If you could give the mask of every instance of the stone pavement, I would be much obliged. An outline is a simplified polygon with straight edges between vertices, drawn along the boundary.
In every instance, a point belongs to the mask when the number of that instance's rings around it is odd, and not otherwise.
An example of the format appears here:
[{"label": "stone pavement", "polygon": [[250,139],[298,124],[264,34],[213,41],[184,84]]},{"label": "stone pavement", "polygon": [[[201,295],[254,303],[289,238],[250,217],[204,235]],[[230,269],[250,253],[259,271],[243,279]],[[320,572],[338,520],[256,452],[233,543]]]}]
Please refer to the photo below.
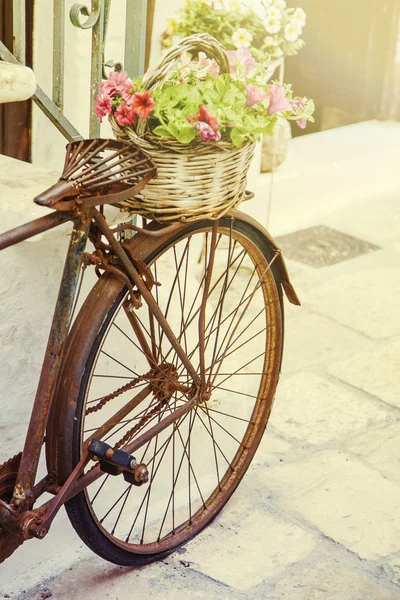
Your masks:
[{"label": "stone pavement", "polygon": [[[0,570],[0,598],[76,600],[143,598],[150,596],[156,600],[204,599],[257,600],[392,600],[400,598],[400,267],[400,175],[395,168],[398,152],[391,145],[395,136],[400,143],[400,125],[375,124],[369,131],[371,152],[374,131],[379,142],[375,157],[376,177],[389,168],[385,161],[392,160],[391,186],[387,177],[381,191],[378,183],[369,191],[355,186],[345,199],[321,208],[312,196],[309,216],[300,218],[297,227],[292,213],[287,213],[294,226],[286,228],[279,206],[273,205],[272,222],[277,224],[274,233],[284,233],[312,225],[324,225],[380,247],[376,250],[330,266],[316,268],[288,259],[289,272],[304,306],[299,308],[286,304],[286,342],[282,375],[268,430],[247,475],[226,508],[204,532],[163,562],[136,570],[111,565],[91,555],[67,526],[56,524],[44,542],[28,542]],[[347,128],[341,142],[363,136],[369,129],[365,125]],[[330,148],[332,168],[340,170],[340,147]],[[282,206],[290,208],[289,196],[278,183],[277,195],[282,192]],[[293,211],[297,212],[296,184],[292,182]],[[388,147],[381,140],[382,129],[390,132]],[[29,569],[19,566],[24,557],[30,560]],[[342,172],[350,172],[349,164],[343,159]],[[319,194],[323,198],[322,173]],[[362,162],[354,149],[357,164]],[[297,140],[293,149],[302,148]]]}]

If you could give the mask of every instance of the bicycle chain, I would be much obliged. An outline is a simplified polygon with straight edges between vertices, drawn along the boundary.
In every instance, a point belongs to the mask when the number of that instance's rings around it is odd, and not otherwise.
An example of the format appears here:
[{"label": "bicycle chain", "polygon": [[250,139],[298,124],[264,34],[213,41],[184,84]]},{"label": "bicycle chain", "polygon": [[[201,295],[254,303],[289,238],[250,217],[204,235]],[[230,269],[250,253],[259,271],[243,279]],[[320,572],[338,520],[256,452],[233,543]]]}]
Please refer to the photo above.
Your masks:
[{"label": "bicycle chain", "polygon": [[0,476],[3,471],[4,471],[15,461],[16,461],[22,457],[22,452],[21,452],[9,459],[7,461],[0,465]]},{"label": "bicycle chain", "polygon": [[138,431],[155,415],[156,415],[159,410],[167,403],[169,398],[166,397],[156,405],[148,414],[143,416],[137,424],[128,431],[125,434],[116,444],[114,447],[114,450],[118,449],[130,440],[135,434]]},{"label": "bicycle chain", "polygon": [[[133,388],[142,381],[151,381],[157,376],[158,370],[154,368],[147,373],[134,379],[125,385],[108,395],[103,397],[96,406],[88,408],[85,413],[85,416],[92,413],[99,411],[106,403]],[[137,424],[130,429],[124,435],[114,446],[114,451],[120,448],[124,445],[154,416],[164,407],[169,400],[170,396],[166,394],[150,412],[142,417]],[[90,471],[95,468],[95,464]]]},{"label": "bicycle chain", "polygon": [[138,377],[132,380],[120,388],[106,396],[103,397],[96,406],[88,408],[85,413],[85,416],[98,411],[106,404],[111,400],[128,391],[135,387],[139,383],[143,381],[148,381],[154,377],[154,370],[150,370],[147,374]]},{"label": "bicycle chain", "polygon": [[[132,438],[136,432],[140,430],[159,410],[161,408],[167,403],[169,397],[166,397],[155,406],[148,414],[143,416],[138,423],[127,432],[125,434],[113,447],[114,451],[120,448]],[[94,470],[98,466],[95,464],[86,472],[89,473]]]}]

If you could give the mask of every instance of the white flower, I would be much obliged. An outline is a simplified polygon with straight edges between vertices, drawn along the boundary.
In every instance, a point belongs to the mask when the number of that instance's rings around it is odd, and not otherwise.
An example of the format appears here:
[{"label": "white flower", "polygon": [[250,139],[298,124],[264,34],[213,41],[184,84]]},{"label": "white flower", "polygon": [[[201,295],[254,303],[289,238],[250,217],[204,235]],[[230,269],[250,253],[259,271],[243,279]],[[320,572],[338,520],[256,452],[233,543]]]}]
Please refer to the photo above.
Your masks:
[{"label": "white flower", "polygon": [[281,10],[278,8],[274,6],[272,6],[268,8],[266,15],[266,19],[272,18],[277,19],[281,19]]},{"label": "white flower", "polygon": [[278,42],[272,37],[271,36],[267,36],[265,39],[265,44],[269,47],[274,47],[278,46]]},{"label": "white flower", "polygon": [[292,19],[292,21],[297,23],[302,27],[304,27],[306,23],[307,16],[304,10],[300,8],[297,8],[294,13]]},{"label": "white flower", "polygon": [[271,17],[267,17],[263,22],[264,26],[268,34],[274,34],[279,32],[281,28],[281,22],[280,18]]},{"label": "white flower", "polygon": [[285,30],[284,36],[287,41],[294,42],[298,39],[302,32],[302,27],[297,23],[293,21],[290,22],[290,23],[286,25]]},{"label": "white flower", "polygon": [[263,3],[259,0],[245,0],[242,4],[243,8],[243,12],[248,12],[246,11],[251,10],[253,11],[260,16],[264,16],[265,14],[265,2]]},{"label": "white flower", "polygon": [[238,48],[243,47],[248,48],[251,44],[253,37],[251,33],[247,30],[243,28],[239,28],[233,35],[232,37],[232,41],[235,47]]},{"label": "white flower", "polygon": [[278,8],[282,10],[282,9],[286,9],[286,1],[284,0],[274,0],[274,5]]}]

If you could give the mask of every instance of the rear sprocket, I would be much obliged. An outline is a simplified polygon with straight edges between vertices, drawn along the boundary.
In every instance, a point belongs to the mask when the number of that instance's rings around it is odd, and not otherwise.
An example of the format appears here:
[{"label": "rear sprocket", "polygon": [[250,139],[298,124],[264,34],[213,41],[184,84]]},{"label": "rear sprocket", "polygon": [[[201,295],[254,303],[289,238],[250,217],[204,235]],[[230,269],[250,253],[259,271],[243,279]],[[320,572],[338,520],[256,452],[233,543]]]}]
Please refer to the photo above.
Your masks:
[{"label": "rear sprocket", "polygon": [[[2,465],[0,467],[0,499],[8,503],[9,503],[12,497],[22,453],[20,453]],[[0,527],[0,563],[7,559],[23,542],[23,538],[6,531]]]}]

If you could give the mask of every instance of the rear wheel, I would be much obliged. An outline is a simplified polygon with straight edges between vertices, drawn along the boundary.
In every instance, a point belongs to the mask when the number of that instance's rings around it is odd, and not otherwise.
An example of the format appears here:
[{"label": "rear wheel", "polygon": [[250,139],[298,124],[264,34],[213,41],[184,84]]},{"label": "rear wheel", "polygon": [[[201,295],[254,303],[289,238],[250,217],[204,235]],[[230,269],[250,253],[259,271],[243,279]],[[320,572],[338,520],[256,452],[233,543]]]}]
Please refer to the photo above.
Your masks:
[{"label": "rear wheel", "polygon": [[[280,370],[282,343],[282,303],[280,286],[275,277],[271,251],[261,234],[240,220],[221,219],[218,225],[215,256],[205,314],[205,372],[208,394],[188,413],[140,448],[135,454],[137,461],[146,464],[149,472],[149,482],[139,487],[132,486],[120,476],[105,475],[68,502],[66,507],[70,520],[83,541],[95,552],[109,561],[123,565],[142,565],[161,558],[194,536],[210,522],[229,499],[248,468],[261,439],[270,413]],[[67,350],[60,394],[70,406],[63,431],[59,433],[59,470],[63,479],[80,459],[83,442],[92,436],[118,448],[140,435],[188,401],[192,380],[159,325],[151,316],[146,305],[133,311],[126,288],[117,293],[92,294],[76,320]],[[195,368],[200,372],[198,324],[210,254],[212,222],[202,221],[193,224],[157,248],[145,259],[160,286],[153,287],[153,294],[174,332]],[[96,430],[148,385],[151,362],[145,354],[150,352],[165,375],[148,395],[105,435],[96,437]],[[141,332],[133,328],[130,310],[137,318]],[[180,389],[168,393],[168,383],[181,383]]]}]

